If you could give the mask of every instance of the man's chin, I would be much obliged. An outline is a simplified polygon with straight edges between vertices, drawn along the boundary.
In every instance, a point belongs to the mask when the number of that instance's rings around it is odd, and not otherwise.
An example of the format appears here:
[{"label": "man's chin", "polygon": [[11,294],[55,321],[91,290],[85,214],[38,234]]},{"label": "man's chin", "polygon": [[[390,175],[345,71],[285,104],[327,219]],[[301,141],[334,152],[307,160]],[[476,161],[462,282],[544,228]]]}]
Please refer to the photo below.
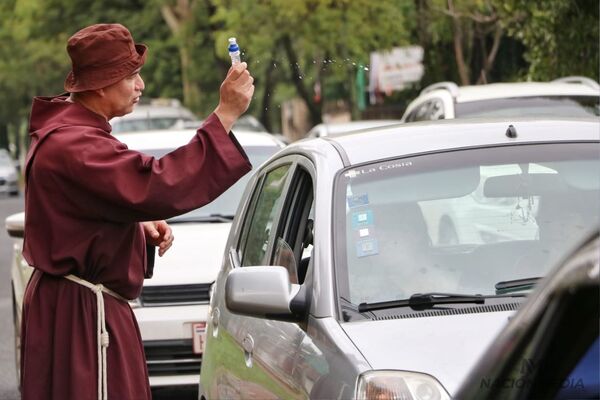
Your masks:
[{"label": "man's chin", "polygon": [[125,109],[120,110],[120,111],[114,116],[119,117],[126,115],[130,113],[134,110],[136,104],[132,104],[132,105]]}]

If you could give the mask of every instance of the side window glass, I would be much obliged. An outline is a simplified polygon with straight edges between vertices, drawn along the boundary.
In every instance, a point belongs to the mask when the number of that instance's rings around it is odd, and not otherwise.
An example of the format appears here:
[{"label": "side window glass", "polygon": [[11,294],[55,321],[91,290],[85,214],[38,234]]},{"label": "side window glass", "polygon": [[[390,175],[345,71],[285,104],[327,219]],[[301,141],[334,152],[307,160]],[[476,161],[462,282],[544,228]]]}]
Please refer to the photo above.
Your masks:
[{"label": "side window glass", "polygon": [[434,99],[431,104],[431,108],[429,114],[429,119],[434,120],[445,119],[443,102],[439,99]]},{"label": "side window glass", "polygon": [[290,191],[289,202],[282,213],[281,220],[286,222],[280,226],[277,238],[274,256],[271,265],[284,266],[288,271],[292,283],[303,283],[308,267],[312,253],[314,229],[314,206],[313,201],[314,197],[312,180],[310,174],[302,168],[298,168],[297,172],[293,178]]},{"label": "side window glass", "polygon": [[283,191],[290,167],[289,164],[277,168],[267,174],[260,192],[256,201],[252,218],[244,223],[248,225],[248,231],[242,257],[242,266],[261,265],[266,265],[268,261],[266,256],[272,228],[275,223],[276,214],[283,199]]},{"label": "side window glass", "polygon": [[409,113],[406,119],[407,122],[413,122],[415,119],[418,108],[415,109]]},{"label": "side window glass", "polygon": [[430,107],[431,103],[431,101],[427,101],[420,106],[419,107],[416,111],[414,121],[420,121],[429,120],[428,114],[429,115],[428,111]]}]

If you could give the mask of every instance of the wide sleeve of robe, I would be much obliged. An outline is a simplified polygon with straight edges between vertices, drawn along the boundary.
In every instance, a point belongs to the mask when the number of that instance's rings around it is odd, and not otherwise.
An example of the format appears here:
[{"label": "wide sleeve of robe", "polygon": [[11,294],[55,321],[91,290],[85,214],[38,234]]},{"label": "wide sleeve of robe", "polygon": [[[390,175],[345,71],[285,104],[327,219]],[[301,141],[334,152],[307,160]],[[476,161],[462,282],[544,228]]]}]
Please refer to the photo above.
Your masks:
[{"label": "wide sleeve of robe", "polygon": [[54,132],[52,139],[43,144],[39,152],[45,152],[44,157],[37,157],[37,171],[43,171],[45,184],[56,185],[78,213],[87,215],[91,218],[117,222],[128,222],[166,219],[192,210],[206,204],[218,196],[252,168],[247,157],[233,135],[225,132],[217,117],[213,113],[188,144],[177,149],[159,159],[128,149],[126,145],[107,133],[92,127],[72,127]]}]

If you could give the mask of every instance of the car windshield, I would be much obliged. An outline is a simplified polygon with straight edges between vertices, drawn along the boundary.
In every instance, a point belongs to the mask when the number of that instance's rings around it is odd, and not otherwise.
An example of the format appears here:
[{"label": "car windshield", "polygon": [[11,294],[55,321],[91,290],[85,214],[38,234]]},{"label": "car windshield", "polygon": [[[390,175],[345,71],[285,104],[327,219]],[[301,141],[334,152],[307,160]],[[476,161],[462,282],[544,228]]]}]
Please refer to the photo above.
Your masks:
[{"label": "car windshield", "polygon": [[509,117],[511,118],[523,116],[576,117],[587,117],[600,115],[600,96],[537,96],[535,97],[519,97],[476,101],[457,103],[455,113],[457,118],[468,117]]},{"label": "car windshield", "polygon": [[493,295],[509,281],[541,277],[574,245],[599,223],[599,169],[598,146],[587,143],[561,143],[481,148],[439,153],[363,165],[347,170],[336,178],[335,189],[336,196],[335,235],[335,265],[340,298],[353,304],[370,303],[406,299],[418,293],[449,293]]},{"label": "car windshield", "polygon": [[[232,219],[236,212],[240,200],[247,183],[253,173],[247,173],[232,186],[212,202],[204,206],[184,214],[172,218],[168,220],[170,223],[177,222],[186,222],[211,221],[220,222]],[[255,169],[264,162],[272,155],[278,151],[280,147],[274,146],[244,146],[244,149],[254,169]],[[159,149],[161,150],[145,151],[143,153],[159,158],[174,149]]]}]

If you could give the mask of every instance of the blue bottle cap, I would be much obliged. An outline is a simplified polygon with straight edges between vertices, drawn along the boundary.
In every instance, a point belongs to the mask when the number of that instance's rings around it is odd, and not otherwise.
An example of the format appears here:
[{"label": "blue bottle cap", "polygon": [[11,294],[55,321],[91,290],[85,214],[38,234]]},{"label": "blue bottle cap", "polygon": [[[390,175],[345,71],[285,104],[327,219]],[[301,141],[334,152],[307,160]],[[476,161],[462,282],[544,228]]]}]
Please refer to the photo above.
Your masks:
[{"label": "blue bottle cap", "polygon": [[229,43],[228,50],[230,52],[234,52],[239,51],[239,48],[236,42],[236,38],[230,38],[228,39]]}]

